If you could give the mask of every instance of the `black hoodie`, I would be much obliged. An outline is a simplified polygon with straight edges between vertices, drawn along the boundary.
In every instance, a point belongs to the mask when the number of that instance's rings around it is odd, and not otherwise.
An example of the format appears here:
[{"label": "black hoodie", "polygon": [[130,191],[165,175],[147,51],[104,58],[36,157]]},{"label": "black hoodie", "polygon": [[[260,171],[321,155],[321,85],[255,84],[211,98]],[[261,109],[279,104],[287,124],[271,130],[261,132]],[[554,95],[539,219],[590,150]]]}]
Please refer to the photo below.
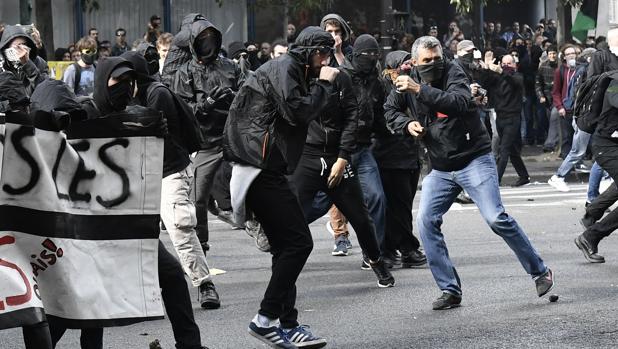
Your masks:
[{"label": "black hoodie", "polygon": [[[377,163],[381,169],[401,169],[412,170],[420,168],[419,155],[419,146],[417,141],[408,135],[403,135],[399,133],[395,134],[388,132],[378,134],[374,141],[372,150]],[[397,69],[406,61],[410,59],[410,52],[404,51],[393,51],[388,54],[385,59],[385,65],[387,69]],[[384,88],[387,97],[394,88],[394,83],[389,79],[384,79]]]},{"label": "black hoodie", "polygon": [[[27,94],[30,96],[38,84],[45,80],[48,76],[48,72],[47,63],[41,58],[37,56],[37,49],[35,44],[31,37],[27,34],[22,26],[14,26],[10,25],[5,27],[0,40],[0,54],[4,61],[3,69],[14,73],[19,80],[23,82]],[[22,37],[26,40],[26,44],[30,49],[28,62],[23,65],[19,64],[16,68],[6,57],[4,51],[8,48],[11,41],[18,37]]]},{"label": "black hoodie", "polygon": [[[214,87],[229,88],[234,91],[238,91],[243,82],[240,68],[231,60],[220,56],[219,52],[221,48],[221,32],[211,23],[205,19],[199,19],[189,24],[189,49],[192,55],[192,59],[182,64],[169,81],[170,88],[190,105],[198,119],[204,140],[203,149],[221,146],[223,130],[228,114],[229,107],[233,97],[217,103],[213,109],[204,108],[209,93]],[[217,42],[213,61],[204,65],[199,63],[195,50],[196,38],[207,29],[214,31]]]},{"label": "black hoodie", "polygon": [[189,157],[189,152],[183,147],[181,126],[175,101],[171,91],[148,75],[148,67],[145,58],[138,53],[133,51],[122,53],[121,57],[131,62],[137,75],[138,92],[136,101],[139,105],[153,109],[162,112],[167,121],[168,134],[165,138],[164,147],[163,170],[163,178],[180,171],[188,166],[190,162]]},{"label": "black hoodie", "polygon": [[330,83],[323,81],[312,83],[309,74],[310,58],[315,46],[334,46],[334,40],[331,35],[318,27],[308,27],[301,32],[287,54],[266,62],[251,75],[239,91],[232,104],[224,135],[224,154],[226,159],[281,173],[293,174],[300,158],[307,135],[308,124],[317,117],[328,104],[328,97],[333,91]]},{"label": "black hoodie", "polygon": [[118,67],[125,66],[134,69],[131,63],[125,59],[120,57],[108,57],[103,59],[99,60],[95,73],[93,98],[97,108],[103,116],[114,112],[114,108],[112,106],[112,102],[109,94],[108,81],[110,78],[113,71]]}]

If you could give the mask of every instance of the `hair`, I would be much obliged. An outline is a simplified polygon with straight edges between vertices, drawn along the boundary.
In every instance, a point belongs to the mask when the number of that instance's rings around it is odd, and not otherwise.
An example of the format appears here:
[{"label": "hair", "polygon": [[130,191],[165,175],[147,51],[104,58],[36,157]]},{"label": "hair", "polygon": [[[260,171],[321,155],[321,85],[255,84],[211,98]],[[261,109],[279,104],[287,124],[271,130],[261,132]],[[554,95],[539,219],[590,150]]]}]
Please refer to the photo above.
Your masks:
[{"label": "hair", "polygon": [[287,41],[282,39],[276,39],[276,40],[272,42],[271,47],[273,50],[275,46],[280,45],[278,46],[288,47],[288,45],[289,45]]},{"label": "hair", "polygon": [[156,42],[157,46],[164,46],[171,45],[171,43],[174,37],[173,34],[166,32],[164,33],[162,33],[158,38]]},{"label": "hair", "polygon": [[150,18],[150,22],[154,21],[155,20],[161,20],[161,17],[155,14],[156,15],[152,15]]},{"label": "hair", "polygon": [[75,50],[80,51],[80,53],[82,49],[97,49],[97,42],[92,38],[88,36],[85,36],[80,39],[75,45]]},{"label": "hair", "polygon": [[328,25],[330,25],[338,28],[343,30],[343,27],[339,20],[333,19],[329,19],[324,22],[324,28]]},{"label": "hair", "polygon": [[411,55],[412,59],[417,60],[418,58],[418,54],[419,48],[428,49],[432,49],[438,47],[442,54],[442,48],[440,43],[438,39],[432,36],[422,36],[416,40],[412,46]]},{"label": "hair", "polygon": [[90,34],[93,30],[97,30],[98,31],[96,27],[91,27],[88,31],[89,36]]},{"label": "hair", "polygon": [[546,52],[554,52],[558,53],[558,51],[557,46],[556,46],[552,44],[552,45],[547,48]]},{"label": "hair", "polygon": [[116,36],[118,33],[119,32],[124,32],[126,36],[126,30],[123,28],[117,28],[115,31]]}]

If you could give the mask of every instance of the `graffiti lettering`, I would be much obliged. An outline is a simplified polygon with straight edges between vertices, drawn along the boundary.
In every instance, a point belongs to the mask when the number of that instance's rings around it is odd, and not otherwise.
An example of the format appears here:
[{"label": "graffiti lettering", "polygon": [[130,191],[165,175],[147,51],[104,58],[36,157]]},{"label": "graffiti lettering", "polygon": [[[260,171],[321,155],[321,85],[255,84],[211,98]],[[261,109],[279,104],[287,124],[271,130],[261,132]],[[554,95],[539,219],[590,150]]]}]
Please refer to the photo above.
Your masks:
[{"label": "graffiti lettering", "polygon": [[[96,172],[93,170],[86,170],[84,161],[80,155],[77,169],[74,175],[69,188],[69,197],[74,201],[81,201],[90,202],[91,197],[90,193],[78,193],[77,190],[80,181],[93,179],[96,175]],[[78,152],[83,151],[87,151],[90,147],[90,143],[85,140],[71,145]]]},{"label": "graffiti lettering", "polygon": [[26,137],[30,137],[34,136],[34,128],[28,127],[20,127],[19,129],[12,133],[11,138],[12,143],[14,144],[15,150],[20,157],[30,166],[31,172],[29,182],[24,186],[20,188],[15,188],[7,184],[3,185],[3,190],[8,193],[14,195],[24,194],[34,188],[40,177],[40,170],[34,158],[22,144],[21,141]]},{"label": "graffiti lettering", "polygon": [[[26,292],[23,294],[11,296],[7,296],[4,301],[0,300],[0,310],[5,310],[5,301],[7,306],[15,306],[23,304],[29,301],[32,296],[32,292],[30,284],[25,274],[20,267],[14,264],[0,258],[0,266],[5,267],[16,270],[19,273],[26,288]],[[11,236],[5,236],[0,238],[0,245],[12,244],[15,243],[15,238]]]},{"label": "graffiti lettering", "polygon": [[118,205],[125,201],[129,196],[129,179],[125,170],[113,162],[106,153],[105,153],[107,149],[117,145],[127,148],[130,142],[126,139],[117,139],[113,141],[102,146],[99,150],[99,156],[102,162],[107,166],[113,171],[119,175],[122,181],[122,193],[117,198],[109,200],[104,200],[99,196],[96,197],[97,202],[106,208],[110,208]]},{"label": "graffiti lettering", "polygon": [[52,178],[54,182],[56,190],[57,195],[59,199],[67,200],[70,198],[68,194],[60,193],[59,188],[58,190],[57,177],[58,171],[61,160],[66,148],[66,140],[63,138],[61,141],[59,149],[56,158],[52,171]]}]

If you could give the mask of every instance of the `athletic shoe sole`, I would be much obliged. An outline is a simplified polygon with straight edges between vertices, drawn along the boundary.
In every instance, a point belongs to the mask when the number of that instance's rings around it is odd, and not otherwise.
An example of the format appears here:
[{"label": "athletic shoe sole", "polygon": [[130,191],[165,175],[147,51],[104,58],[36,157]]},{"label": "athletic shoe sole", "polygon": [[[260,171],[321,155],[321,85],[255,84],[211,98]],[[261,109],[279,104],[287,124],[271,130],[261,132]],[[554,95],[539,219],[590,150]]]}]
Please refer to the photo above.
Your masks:
[{"label": "athletic shoe sole", "polygon": [[378,287],[381,288],[386,288],[393,287],[395,286],[395,282],[393,279],[393,281],[386,284],[381,284],[379,280],[377,283]]},{"label": "athletic shoe sole", "polygon": [[446,310],[460,307],[462,305],[460,304],[452,304],[454,305],[450,305],[445,307],[435,308],[432,309],[434,310]]},{"label": "athletic shoe sole", "polygon": [[327,345],[327,342],[322,339],[318,340],[300,343],[293,343],[296,347],[306,349],[318,349],[323,347]]},{"label": "athletic shoe sole", "polygon": [[347,256],[351,253],[348,252],[340,251],[334,251],[330,254],[332,254],[332,256]]}]

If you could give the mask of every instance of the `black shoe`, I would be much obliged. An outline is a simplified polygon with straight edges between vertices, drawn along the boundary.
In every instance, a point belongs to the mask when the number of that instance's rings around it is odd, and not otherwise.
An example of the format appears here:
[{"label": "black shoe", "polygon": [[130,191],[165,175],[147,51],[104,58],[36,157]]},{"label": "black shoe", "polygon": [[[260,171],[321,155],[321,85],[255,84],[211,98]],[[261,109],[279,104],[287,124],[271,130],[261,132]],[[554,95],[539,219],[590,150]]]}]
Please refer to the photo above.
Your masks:
[{"label": "black shoe", "polygon": [[207,309],[216,309],[220,307],[220,301],[219,296],[212,281],[207,281],[199,286],[199,301],[202,308]]},{"label": "black shoe", "polygon": [[370,265],[376,275],[378,279],[378,287],[382,288],[393,287],[395,284],[395,280],[394,278],[386,266],[382,257],[376,262],[370,262]]},{"label": "black shoe", "polygon": [[200,243],[200,244],[205,255],[210,249],[210,246],[208,242],[204,242]]},{"label": "black shoe", "polygon": [[580,220],[581,225],[586,229],[587,229],[591,226],[596,223],[593,219],[586,214],[585,214],[583,218],[581,219]]},{"label": "black shoe", "polygon": [[519,187],[530,183],[530,178],[528,177],[521,177],[511,186],[514,187]]},{"label": "black shoe", "polygon": [[459,295],[455,295],[445,292],[443,292],[441,296],[432,303],[433,310],[444,310],[459,307],[461,303],[462,297]]},{"label": "black shoe", "polygon": [[576,245],[583,253],[585,258],[591,263],[604,263],[605,261],[604,257],[598,254],[598,245],[591,242],[583,235],[585,234],[580,234],[574,241]]},{"label": "black shoe", "polygon": [[401,255],[396,251],[390,252],[392,251],[387,251],[382,258],[384,262],[388,269],[399,268],[403,267],[402,266],[402,262]]},{"label": "black shoe", "polygon": [[473,204],[474,202],[471,198],[465,191],[461,191],[459,195],[456,197],[454,201],[457,203],[464,204]]},{"label": "black shoe", "polygon": [[402,253],[402,268],[409,268],[421,266],[425,265],[427,263],[427,259],[425,255],[422,251],[418,250],[413,250],[413,251]]},{"label": "black shoe", "polygon": [[535,279],[536,288],[538,296],[541,297],[548,293],[553,287],[554,285],[554,279],[553,272],[548,268],[546,273],[536,278]]},{"label": "black shoe", "polygon": [[370,270],[372,269],[369,263],[369,259],[364,254],[362,257],[361,269],[364,270]]}]

